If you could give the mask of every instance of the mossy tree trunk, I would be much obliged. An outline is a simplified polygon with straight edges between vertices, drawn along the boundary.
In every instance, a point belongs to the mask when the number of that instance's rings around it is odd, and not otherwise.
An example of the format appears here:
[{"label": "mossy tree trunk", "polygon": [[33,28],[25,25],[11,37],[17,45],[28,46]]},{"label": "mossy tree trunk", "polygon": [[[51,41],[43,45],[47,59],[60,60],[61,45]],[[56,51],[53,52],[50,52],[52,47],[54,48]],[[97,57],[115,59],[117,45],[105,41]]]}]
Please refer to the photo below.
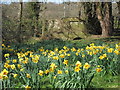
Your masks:
[{"label": "mossy tree trunk", "polygon": [[45,32],[47,24],[46,26],[46,20],[45,16],[46,10],[47,9],[45,5],[46,4],[45,0],[44,2],[41,7],[42,7],[41,12],[42,10],[42,18],[41,16],[42,24],[42,29],[41,34],[42,32],[42,38],[45,37]]}]

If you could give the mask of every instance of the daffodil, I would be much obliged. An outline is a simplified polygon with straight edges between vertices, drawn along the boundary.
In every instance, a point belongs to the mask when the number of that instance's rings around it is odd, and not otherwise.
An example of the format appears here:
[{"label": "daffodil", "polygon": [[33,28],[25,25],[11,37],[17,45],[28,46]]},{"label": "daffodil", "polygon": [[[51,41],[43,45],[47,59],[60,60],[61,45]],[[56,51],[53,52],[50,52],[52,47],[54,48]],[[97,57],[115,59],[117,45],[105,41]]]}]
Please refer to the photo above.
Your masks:
[{"label": "daffodil", "polygon": [[79,61],[76,62],[76,67],[82,67],[82,63]]},{"label": "daffodil", "polygon": [[4,75],[2,76],[3,80],[7,80],[8,78],[8,76],[6,75]]},{"label": "daffodil", "polygon": [[40,69],[38,74],[41,76],[43,76],[44,72],[41,70]]},{"label": "daffodil", "polygon": [[22,60],[22,63],[27,64],[28,62],[28,60],[24,60],[23,62]]},{"label": "daffodil", "polygon": [[53,79],[56,79],[56,76],[54,76]]},{"label": "daffodil", "polygon": [[63,64],[67,65],[68,64],[68,60],[64,60]]},{"label": "daffodil", "polygon": [[52,56],[55,55],[55,52],[51,51],[50,52],[50,53]]},{"label": "daffodil", "polygon": [[13,76],[15,79],[18,75],[19,74],[13,74]]},{"label": "daffodil", "polygon": [[54,51],[57,52],[58,50],[58,48],[55,48]]},{"label": "daffodil", "polygon": [[68,74],[68,70],[65,70],[65,73]]},{"label": "daffodil", "polygon": [[104,56],[100,56],[99,59],[104,59]]},{"label": "daffodil", "polygon": [[4,66],[6,68],[10,68],[10,65],[7,63],[5,63]]},{"label": "daffodil", "polygon": [[10,69],[15,69],[16,68],[14,64],[9,66],[12,68]]},{"label": "daffodil", "polygon": [[63,54],[61,54],[60,57],[63,58],[66,56]]},{"label": "daffodil", "polygon": [[67,54],[67,56],[70,56],[72,54]]},{"label": "daffodil", "polygon": [[15,63],[18,61],[15,59],[13,59],[12,62]]},{"label": "daffodil", "polygon": [[96,66],[99,67],[100,67],[100,65]]},{"label": "daffodil", "polygon": [[20,64],[23,60],[23,58],[19,58],[19,59]]},{"label": "daffodil", "polygon": [[25,85],[25,89],[27,90],[30,90],[31,87],[27,85],[26,87]]},{"label": "daffodil", "polygon": [[78,56],[79,55],[76,51],[76,56]]},{"label": "daffodil", "polygon": [[57,56],[53,56],[54,61],[55,60],[58,60],[60,58]]},{"label": "daffodil", "polygon": [[85,56],[83,53],[82,57],[84,58]]},{"label": "daffodil", "polygon": [[50,68],[49,71],[50,72],[54,72],[54,68]]},{"label": "daffodil", "polygon": [[120,48],[120,47],[117,43],[116,45],[116,49]]},{"label": "daffodil", "polygon": [[62,70],[58,70],[57,74],[58,72],[58,74],[62,74]]},{"label": "daffodil", "polygon": [[73,47],[71,50],[73,52],[77,50]]},{"label": "daffodil", "polygon": [[89,56],[90,54],[92,57],[93,53],[94,52],[89,52]]},{"label": "daffodil", "polygon": [[11,55],[8,53],[3,55],[5,56],[3,57],[9,57]]},{"label": "daffodil", "polygon": [[6,63],[10,63],[10,60],[7,60]]},{"label": "daffodil", "polygon": [[75,67],[74,71],[77,72],[79,72],[81,70],[80,67]]},{"label": "daffodil", "polygon": [[49,72],[48,68],[46,71],[45,69],[45,74],[48,74]]},{"label": "daffodil", "polygon": [[26,57],[25,56],[25,60],[28,61],[30,59]]},{"label": "daffodil", "polygon": [[62,48],[66,50],[68,48],[65,46]]},{"label": "daffodil", "polygon": [[96,55],[97,53],[97,51],[93,51],[93,54]]},{"label": "daffodil", "polygon": [[8,70],[4,69],[2,72],[2,75],[7,75],[8,74]]},{"label": "daffodil", "polygon": [[52,68],[56,68],[57,66],[56,67],[55,63],[51,63],[50,67]]},{"label": "daffodil", "polygon": [[116,50],[113,52],[118,55],[120,53],[118,52],[120,51]]},{"label": "daffodil", "polygon": [[94,46],[94,43],[91,43],[90,46]]},{"label": "daffodil", "polygon": [[29,53],[27,52],[25,53],[26,57]]},{"label": "daffodil", "polygon": [[29,57],[31,57],[32,59],[33,55],[31,53]]},{"label": "daffodil", "polygon": [[114,49],[113,48],[109,48],[106,50],[110,53],[112,53]]},{"label": "daffodil", "polygon": [[83,67],[86,69],[90,68],[90,64],[86,63],[85,64]]},{"label": "daffodil", "polygon": [[30,74],[26,74],[27,79],[28,78],[31,78]]},{"label": "daffodil", "polygon": [[107,54],[103,54],[104,59],[106,56],[107,58]]},{"label": "daffodil", "polygon": [[80,53],[81,50],[79,49],[78,48],[77,53]]},{"label": "daffodil", "polygon": [[32,60],[34,63],[38,63],[38,59],[34,58],[32,58]]},{"label": "daffodil", "polygon": [[101,72],[102,70],[102,68],[96,68],[97,73],[98,72]]},{"label": "daffodil", "polygon": [[0,80],[3,79],[3,75],[4,74],[0,73]]},{"label": "daffodil", "polygon": [[3,47],[5,47],[5,44],[2,44]]},{"label": "daffodil", "polygon": [[49,51],[48,48],[45,52],[47,53]]},{"label": "daffodil", "polygon": [[89,47],[89,49],[93,51],[94,50],[93,47]]},{"label": "daffodil", "polygon": [[21,64],[17,64],[17,66],[19,69],[23,66]]}]

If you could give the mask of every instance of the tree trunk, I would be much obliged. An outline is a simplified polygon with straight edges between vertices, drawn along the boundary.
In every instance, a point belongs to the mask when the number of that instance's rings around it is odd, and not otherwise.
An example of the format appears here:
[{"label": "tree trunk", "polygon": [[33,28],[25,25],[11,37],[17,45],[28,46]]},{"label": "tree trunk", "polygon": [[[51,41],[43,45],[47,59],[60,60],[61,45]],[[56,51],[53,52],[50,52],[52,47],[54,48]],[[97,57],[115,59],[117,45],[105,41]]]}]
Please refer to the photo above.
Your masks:
[{"label": "tree trunk", "polygon": [[117,1],[118,13],[119,15],[120,13],[120,0],[118,3]]},{"label": "tree trunk", "polygon": [[22,13],[23,9],[23,4],[22,0],[20,0],[20,5],[19,18],[19,26],[18,30],[19,28],[18,34],[17,38],[18,36],[18,42],[21,43],[22,39],[21,35],[22,29],[22,15],[23,17]]},{"label": "tree trunk", "polygon": [[111,23],[110,9],[111,5],[110,7],[110,3],[106,2],[103,4],[104,5],[102,8],[102,5],[100,2],[96,3],[97,5],[96,13],[102,29],[102,37],[107,37],[111,35],[111,30],[112,32],[111,27],[112,23],[111,25],[112,21]]},{"label": "tree trunk", "polygon": [[[118,15],[120,16],[120,5],[120,1],[118,2],[117,3],[118,11]],[[119,16],[118,25],[118,29],[119,28],[120,22],[120,17]]]},{"label": "tree trunk", "polygon": [[44,37],[46,24],[45,19],[43,19],[42,28],[42,37]]},{"label": "tree trunk", "polygon": [[24,3],[20,2],[20,32],[22,29],[22,14],[23,8],[23,4]]},{"label": "tree trunk", "polygon": [[35,38],[38,32],[38,23],[40,10],[40,6],[39,2],[35,2],[34,7],[35,19],[34,34],[34,36]]},{"label": "tree trunk", "polygon": [[[45,37],[45,33],[46,25],[46,18],[44,17],[46,12],[46,10],[45,12],[46,6],[44,4],[42,5],[43,9],[42,8],[43,13],[41,19],[42,17],[42,38]],[[45,3],[46,5],[46,2]]]}]

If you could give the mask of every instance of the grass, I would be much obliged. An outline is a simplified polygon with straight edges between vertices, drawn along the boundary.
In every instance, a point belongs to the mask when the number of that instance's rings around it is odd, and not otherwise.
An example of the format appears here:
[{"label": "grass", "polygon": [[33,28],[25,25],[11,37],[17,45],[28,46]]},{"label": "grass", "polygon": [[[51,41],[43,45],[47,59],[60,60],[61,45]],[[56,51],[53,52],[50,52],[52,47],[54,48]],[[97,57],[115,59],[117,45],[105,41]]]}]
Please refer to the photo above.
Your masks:
[{"label": "grass", "polygon": [[119,84],[120,80],[119,82],[120,78],[119,79],[120,76],[104,75],[106,76],[102,77],[96,75],[92,81],[92,85],[95,85],[92,87],[99,88],[120,88],[120,82]]},{"label": "grass", "polygon": [[[102,45],[103,43],[105,44],[114,45],[115,43],[119,43],[120,41],[120,36],[113,36],[109,38],[95,38],[97,39],[89,38],[89,37],[85,39],[77,40],[69,40],[65,41],[61,40],[46,40],[42,41],[38,39],[38,40],[34,38],[30,38],[28,41],[24,42],[21,44],[12,44],[11,47],[18,50],[19,51],[21,51],[21,49],[30,48],[27,50],[35,50],[35,51],[39,49],[41,47],[46,48],[44,49],[54,50],[55,47],[59,48],[57,49],[62,49],[63,46],[66,46],[70,48],[74,47],[77,48],[84,48],[91,43],[95,43],[97,45]],[[6,50],[4,50],[3,54],[9,52]]]}]

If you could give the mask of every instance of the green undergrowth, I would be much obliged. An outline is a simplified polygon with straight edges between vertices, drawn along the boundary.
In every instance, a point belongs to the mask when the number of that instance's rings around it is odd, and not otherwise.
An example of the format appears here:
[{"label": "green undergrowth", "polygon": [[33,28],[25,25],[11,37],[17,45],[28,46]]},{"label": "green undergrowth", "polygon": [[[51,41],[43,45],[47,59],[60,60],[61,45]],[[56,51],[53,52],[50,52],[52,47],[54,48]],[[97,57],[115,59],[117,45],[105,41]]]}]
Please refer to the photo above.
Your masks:
[{"label": "green undergrowth", "polygon": [[116,76],[118,75],[114,76],[113,76],[109,74],[108,75],[100,76],[96,75],[93,79],[91,85],[95,88],[120,88],[120,77],[119,79],[120,75]]}]

